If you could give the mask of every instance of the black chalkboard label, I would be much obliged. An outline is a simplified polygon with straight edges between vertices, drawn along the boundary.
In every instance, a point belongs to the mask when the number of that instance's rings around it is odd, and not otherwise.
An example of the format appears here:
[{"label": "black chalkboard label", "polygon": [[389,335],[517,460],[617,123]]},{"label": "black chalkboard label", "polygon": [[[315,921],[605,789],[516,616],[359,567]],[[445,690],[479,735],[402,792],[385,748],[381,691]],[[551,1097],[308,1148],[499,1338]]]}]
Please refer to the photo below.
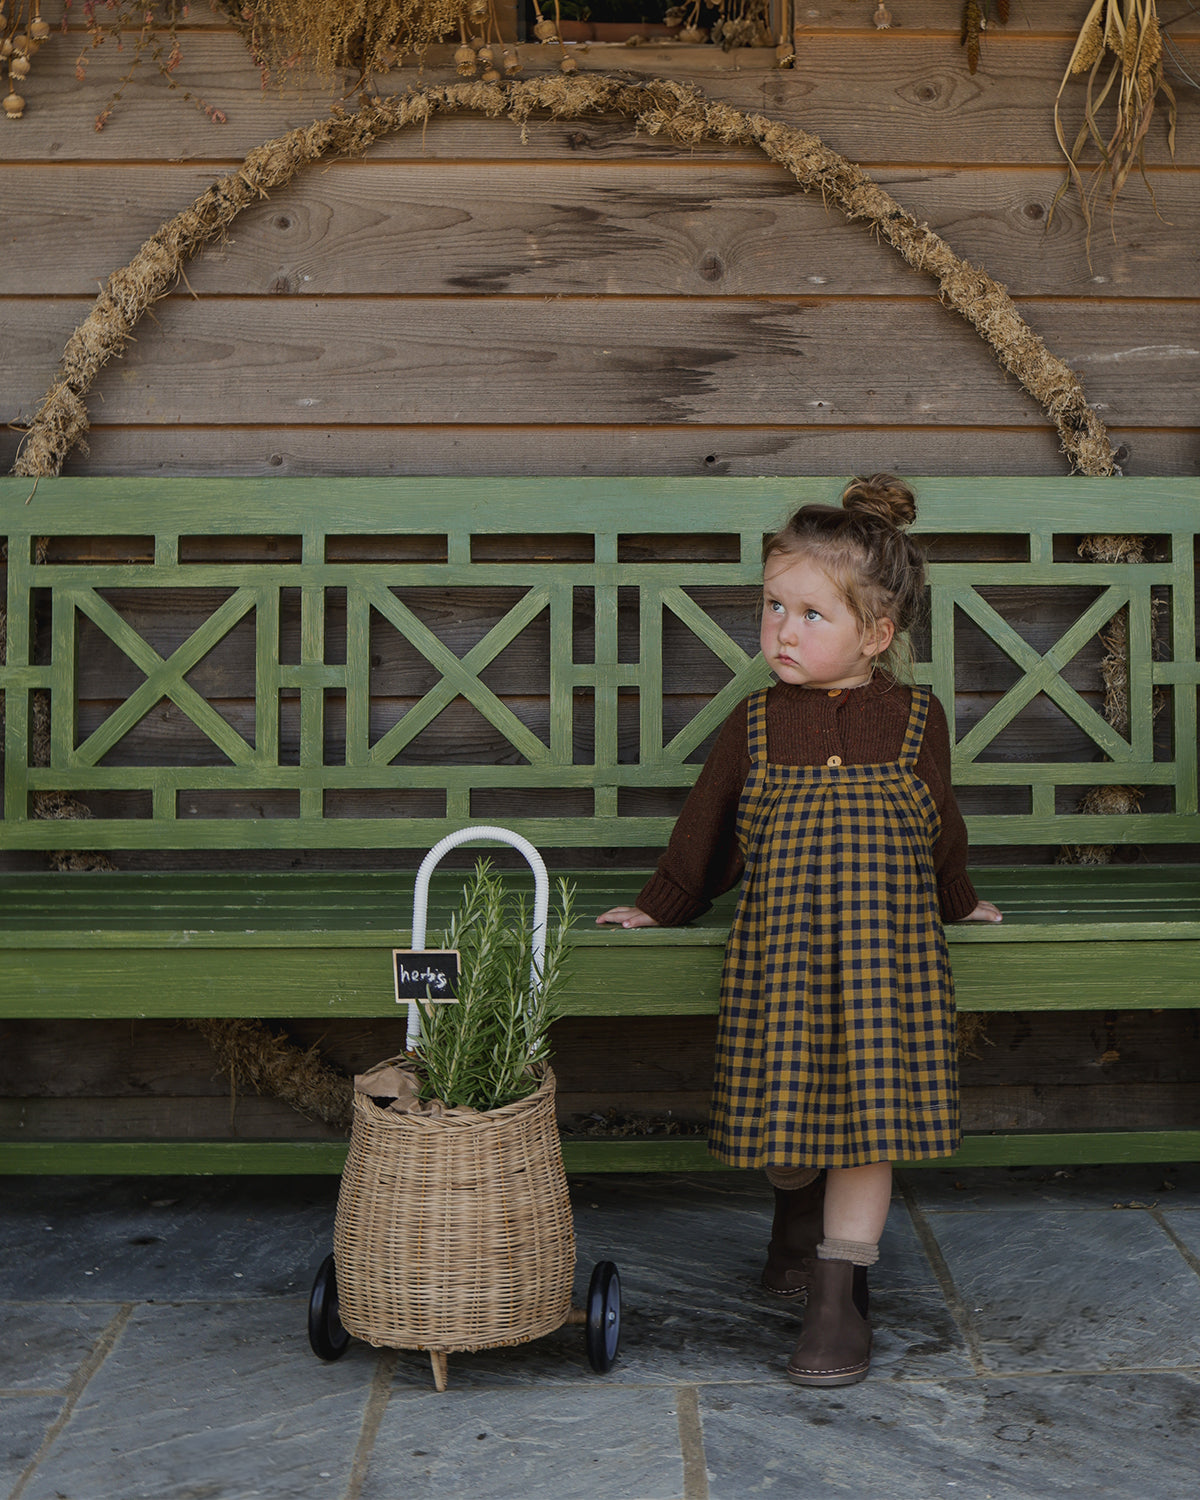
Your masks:
[{"label": "black chalkboard label", "polygon": [[413,1000],[455,1002],[460,971],[459,954],[457,950],[393,950],[396,1002],[401,1003]]}]

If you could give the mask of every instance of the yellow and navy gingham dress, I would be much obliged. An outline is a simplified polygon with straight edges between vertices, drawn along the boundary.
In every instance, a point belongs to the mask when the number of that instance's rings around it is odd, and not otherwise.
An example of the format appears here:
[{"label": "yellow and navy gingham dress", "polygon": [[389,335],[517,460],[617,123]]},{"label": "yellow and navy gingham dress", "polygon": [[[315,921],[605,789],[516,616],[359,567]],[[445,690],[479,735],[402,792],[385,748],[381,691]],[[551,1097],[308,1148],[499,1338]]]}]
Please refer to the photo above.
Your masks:
[{"label": "yellow and navy gingham dress", "polygon": [[953,982],[938,905],[932,850],[941,822],[933,797],[915,771],[931,697],[928,688],[916,687],[899,759],[888,764],[793,766],[768,763],[766,692],[754,694],[747,702],[747,735],[751,766],[738,811],[738,836],[747,868],[724,962],[710,1149],[720,1161],[734,1167],[792,1166],[845,1167],[899,1159],[927,1159],[951,1154],[960,1142]]}]

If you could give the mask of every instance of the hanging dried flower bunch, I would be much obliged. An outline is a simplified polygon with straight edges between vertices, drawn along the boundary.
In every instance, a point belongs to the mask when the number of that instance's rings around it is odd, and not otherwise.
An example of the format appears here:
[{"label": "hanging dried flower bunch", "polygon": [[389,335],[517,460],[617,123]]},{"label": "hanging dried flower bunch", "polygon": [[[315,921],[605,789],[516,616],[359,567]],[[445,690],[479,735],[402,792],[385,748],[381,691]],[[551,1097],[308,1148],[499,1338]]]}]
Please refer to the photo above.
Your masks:
[{"label": "hanging dried flower bunch", "polygon": [[964,0],[962,15],[960,45],[966,47],[969,71],[972,75],[976,72],[980,58],[982,39],[989,23],[989,14],[1001,24],[1007,24],[1010,11],[1010,0]]},{"label": "hanging dried flower bunch", "polygon": [[50,26],[40,16],[40,0],[11,0],[11,14],[7,11],[4,0],[0,0],[0,56],[7,73],[7,91],[3,101],[4,114],[11,119],[21,118],[26,107],[26,100],[22,91],[32,68],[32,58],[50,35]]},{"label": "hanging dried flower bunch", "polygon": [[[82,13],[87,29],[88,41],[76,60],[76,78],[82,82],[86,76],[90,54],[110,41],[119,52],[130,46],[130,61],[116,87],[95,119],[95,130],[102,130],[137,70],[148,60],[169,89],[177,92],[215,123],[225,123],[226,115],[179,83],[174,75],[182,60],[182,52],[177,30],[179,23],[187,18],[190,8],[188,0],[83,0]],[[71,9],[71,0],[65,0],[64,13]]]},{"label": "hanging dried flower bunch", "polygon": [[[682,44],[699,45],[711,40],[727,51],[740,47],[775,46],[777,39],[771,23],[771,0],[681,0],[666,11],[665,21],[680,28],[675,39]],[[779,58],[781,65],[790,65],[793,55],[790,5],[782,2],[779,47],[786,48],[787,56]],[[715,19],[708,24],[702,24],[703,11],[716,11]]]},{"label": "hanging dried flower bunch", "polygon": [[492,81],[520,71],[521,63],[515,48],[503,45],[494,0],[222,0],[223,7],[243,32],[265,76],[281,77],[291,70],[328,79],[342,69],[353,69],[363,74],[386,71],[408,54],[420,53],[445,38],[458,36],[455,64],[460,75]]},{"label": "hanging dried flower bunch", "polygon": [[[1154,0],[1094,0],[1075,44],[1055,102],[1054,117],[1056,136],[1068,163],[1068,178],[1056,194],[1055,205],[1071,184],[1076,187],[1089,238],[1096,195],[1105,176],[1109,179],[1111,208],[1135,165],[1140,171],[1153,201],[1153,193],[1143,167],[1145,143],[1160,94],[1166,103],[1168,146],[1173,158],[1177,113],[1175,94],[1163,78],[1163,40]],[[1069,80],[1087,74],[1083,122],[1069,148],[1064,134],[1060,108]],[[1085,184],[1080,167],[1089,144],[1095,147],[1100,159],[1089,184]],[[1110,103],[1115,112],[1110,125],[1101,124],[1101,111]]]},{"label": "hanging dried flower bunch", "polygon": [[775,42],[770,15],[770,0],[718,0],[718,18],[711,28],[711,38],[727,52],[739,47],[770,46]]},{"label": "hanging dried flower bunch", "polygon": [[707,43],[709,36],[708,30],[700,24],[701,10],[706,6],[706,0],[685,0],[685,3],[674,5],[666,11],[664,18],[668,24],[680,27],[675,38],[681,43],[688,45],[697,45]]}]

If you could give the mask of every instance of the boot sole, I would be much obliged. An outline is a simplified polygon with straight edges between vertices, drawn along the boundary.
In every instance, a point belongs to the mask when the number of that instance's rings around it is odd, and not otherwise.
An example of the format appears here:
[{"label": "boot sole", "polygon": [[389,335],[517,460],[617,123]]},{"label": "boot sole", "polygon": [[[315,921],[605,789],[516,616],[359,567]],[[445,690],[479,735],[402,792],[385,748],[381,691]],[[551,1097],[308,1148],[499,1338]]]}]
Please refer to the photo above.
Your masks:
[{"label": "boot sole", "polygon": [[862,1382],[869,1372],[869,1363],[864,1366],[837,1372],[811,1372],[793,1371],[789,1366],[786,1372],[788,1380],[794,1384],[806,1387],[836,1387],[847,1386]]},{"label": "boot sole", "polygon": [[759,1285],[761,1290],[772,1297],[782,1300],[807,1300],[808,1292],[808,1286],[783,1289],[769,1285],[764,1281],[760,1281]]},{"label": "boot sole", "polygon": [[870,1350],[873,1340],[868,1343],[868,1356],[861,1364],[830,1371],[812,1371],[793,1368],[789,1363],[786,1369],[788,1381],[798,1385],[812,1387],[829,1387],[846,1386],[859,1383],[865,1379],[870,1370]]}]

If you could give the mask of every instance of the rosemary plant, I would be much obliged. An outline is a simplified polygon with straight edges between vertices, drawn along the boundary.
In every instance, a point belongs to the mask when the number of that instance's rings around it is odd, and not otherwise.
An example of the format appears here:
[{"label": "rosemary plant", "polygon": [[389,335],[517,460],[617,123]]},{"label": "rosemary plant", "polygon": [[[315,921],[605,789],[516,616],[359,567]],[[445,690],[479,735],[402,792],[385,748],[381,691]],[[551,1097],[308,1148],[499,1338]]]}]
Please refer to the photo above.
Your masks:
[{"label": "rosemary plant", "polygon": [[458,1003],[424,1005],[418,1057],[423,1099],[437,1099],[449,1107],[468,1107],[483,1111],[501,1107],[533,1093],[537,1085],[530,1071],[549,1057],[549,1028],[558,1013],[558,999],[564,979],[563,960],[568,932],[573,920],[574,888],[561,878],[557,885],[557,906],[549,915],[545,957],[538,986],[530,986],[534,955],[530,907],[526,898],[506,890],[504,879],[483,858],[463,889],[462,901],[443,937],[442,946],[460,952]]}]

